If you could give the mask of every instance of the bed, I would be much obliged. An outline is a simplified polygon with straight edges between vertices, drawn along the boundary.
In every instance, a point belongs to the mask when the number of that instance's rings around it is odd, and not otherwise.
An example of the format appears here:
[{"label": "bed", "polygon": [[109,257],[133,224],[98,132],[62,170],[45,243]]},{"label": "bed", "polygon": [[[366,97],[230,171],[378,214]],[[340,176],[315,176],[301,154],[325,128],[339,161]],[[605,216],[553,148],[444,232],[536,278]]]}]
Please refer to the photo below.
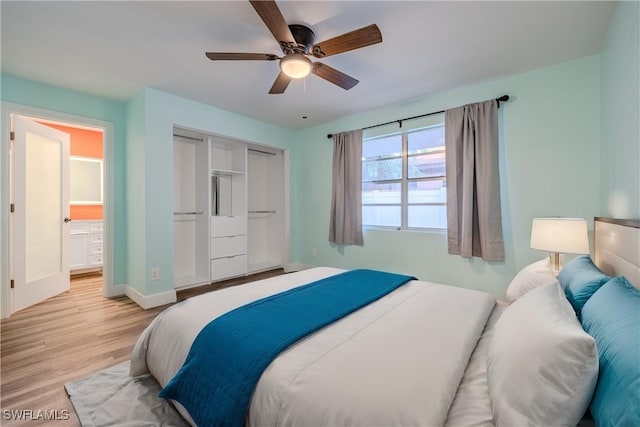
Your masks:
[{"label": "bed", "polygon": [[[248,426],[287,425],[482,426],[505,425],[576,425],[591,405],[599,417],[612,417],[610,408],[603,413],[600,407],[613,408],[618,426],[640,422],[640,408],[634,397],[640,397],[640,373],[624,365],[631,380],[624,391],[629,398],[611,406],[610,395],[621,390],[607,390],[597,408],[591,398],[599,396],[603,372],[598,334],[610,335],[606,328],[611,319],[601,318],[595,296],[620,288],[620,283],[608,283],[621,270],[639,287],[640,244],[638,221],[618,224],[596,218],[596,262],[604,267],[595,286],[589,270],[584,284],[586,258],[569,263],[558,278],[549,273],[545,259],[522,270],[510,285],[512,300],[504,304],[490,294],[411,279],[397,289],[287,347],[266,367],[253,389],[241,423]],[[237,308],[316,281],[341,275],[344,270],[320,267],[230,288],[188,299],[165,310],[149,325],[136,344],[131,361],[132,377],[150,372],[163,388],[181,371],[194,342],[208,323]],[[198,413],[198,405],[188,410],[178,399],[172,401],[183,417],[194,425],[224,425]],[[633,287],[630,310],[640,307],[640,292]],[[207,401],[207,391],[198,389],[198,399],[214,407],[219,401]],[[640,323],[631,314],[625,318],[634,332]],[[635,338],[627,336],[619,339],[633,346]],[[573,296],[579,296],[581,307],[574,306]],[[637,354],[631,347],[630,364]],[[565,297],[567,289],[572,289],[571,297]],[[197,368],[216,370],[216,366]],[[591,330],[582,327],[586,320]]]}]

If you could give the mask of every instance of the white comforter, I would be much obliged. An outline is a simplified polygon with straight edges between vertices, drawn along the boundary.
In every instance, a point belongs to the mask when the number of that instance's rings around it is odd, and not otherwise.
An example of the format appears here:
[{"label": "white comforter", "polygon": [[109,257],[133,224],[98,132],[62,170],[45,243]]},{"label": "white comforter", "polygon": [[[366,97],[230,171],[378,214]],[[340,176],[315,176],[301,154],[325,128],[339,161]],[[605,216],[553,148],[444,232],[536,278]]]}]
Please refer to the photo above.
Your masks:
[{"label": "white comforter", "polygon": [[[491,295],[471,290],[417,281],[411,281],[387,296],[348,316],[299,342],[281,354],[265,371],[255,389],[247,416],[246,425],[264,426],[271,425],[329,425],[440,426],[444,425],[470,359],[495,304],[495,298]],[[134,349],[132,360],[132,376],[150,372],[163,387],[180,368],[197,333],[212,319],[236,307],[257,299],[343,271],[332,268],[315,268],[254,283],[226,289],[196,297],[175,305],[161,313],[143,333]],[[481,390],[480,421],[458,418],[460,422],[484,424],[487,415],[488,397]],[[461,409],[476,398],[464,396]]]}]

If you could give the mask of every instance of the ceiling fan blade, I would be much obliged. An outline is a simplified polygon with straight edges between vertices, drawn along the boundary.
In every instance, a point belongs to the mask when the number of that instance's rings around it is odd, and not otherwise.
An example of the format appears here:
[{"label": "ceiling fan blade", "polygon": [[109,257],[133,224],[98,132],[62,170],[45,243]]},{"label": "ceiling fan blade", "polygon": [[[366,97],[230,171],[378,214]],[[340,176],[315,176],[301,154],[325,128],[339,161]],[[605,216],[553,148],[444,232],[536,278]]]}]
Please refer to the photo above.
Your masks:
[{"label": "ceiling fan blade", "polygon": [[250,0],[251,4],[261,18],[276,40],[280,43],[290,43],[294,45],[296,44],[295,40],[290,30],[275,1]]},{"label": "ceiling fan blade", "polygon": [[281,58],[276,55],[272,54],[252,53],[233,53],[211,52],[207,52],[206,55],[210,60],[266,60],[271,61],[276,60]]},{"label": "ceiling fan blade", "polygon": [[312,54],[316,57],[321,58],[376,44],[382,42],[382,36],[380,31],[376,24],[371,25],[349,32],[314,45],[312,49]]},{"label": "ceiling fan blade", "polygon": [[331,67],[325,64],[317,62],[313,64],[313,68],[312,73],[336,85],[341,87],[346,90],[350,89],[360,82],[358,80]]},{"label": "ceiling fan blade", "polygon": [[277,77],[268,94],[280,94],[284,93],[291,80],[291,78],[282,72],[280,72]]}]

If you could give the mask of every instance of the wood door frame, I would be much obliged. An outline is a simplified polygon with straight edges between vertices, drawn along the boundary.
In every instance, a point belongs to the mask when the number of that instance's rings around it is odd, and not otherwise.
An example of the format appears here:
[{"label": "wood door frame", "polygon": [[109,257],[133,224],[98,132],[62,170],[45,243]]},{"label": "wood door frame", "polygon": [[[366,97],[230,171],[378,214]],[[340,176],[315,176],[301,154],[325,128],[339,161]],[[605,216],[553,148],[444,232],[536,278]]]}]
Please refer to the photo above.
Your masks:
[{"label": "wood door frame", "polygon": [[103,275],[103,294],[106,298],[124,294],[124,286],[114,284],[114,249],[115,231],[114,227],[115,215],[114,181],[115,145],[114,141],[115,135],[113,123],[81,116],[17,104],[2,102],[2,123],[0,143],[0,288],[0,318],[10,317],[12,306],[10,284],[11,261],[10,234],[10,181],[11,177],[9,153],[9,134],[11,127],[11,115],[19,115],[38,120],[51,121],[73,127],[89,127],[102,130],[103,135],[104,180],[103,184],[104,194],[104,252]]}]

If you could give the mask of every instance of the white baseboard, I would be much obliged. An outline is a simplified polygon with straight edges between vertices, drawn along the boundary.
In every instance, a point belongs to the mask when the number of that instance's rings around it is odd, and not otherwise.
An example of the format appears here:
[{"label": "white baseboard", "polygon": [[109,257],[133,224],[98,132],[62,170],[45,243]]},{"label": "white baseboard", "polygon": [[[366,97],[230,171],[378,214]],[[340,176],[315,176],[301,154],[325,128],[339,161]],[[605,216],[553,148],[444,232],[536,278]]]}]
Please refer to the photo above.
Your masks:
[{"label": "white baseboard", "polygon": [[107,298],[111,298],[126,295],[126,287],[129,285],[123,284],[116,284],[118,285],[106,286],[103,290],[103,296]]},{"label": "white baseboard", "polygon": [[285,273],[289,273],[299,271],[305,270],[310,268],[310,266],[298,263],[292,263],[288,264],[285,264],[283,267]]},{"label": "white baseboard", "polygon": [[125,285],[126,287],[125,294],[145,310],[151,308],[168,304],[177,302],[176,290],[172,290],[150,295],[144,295],[129,285]]}]

